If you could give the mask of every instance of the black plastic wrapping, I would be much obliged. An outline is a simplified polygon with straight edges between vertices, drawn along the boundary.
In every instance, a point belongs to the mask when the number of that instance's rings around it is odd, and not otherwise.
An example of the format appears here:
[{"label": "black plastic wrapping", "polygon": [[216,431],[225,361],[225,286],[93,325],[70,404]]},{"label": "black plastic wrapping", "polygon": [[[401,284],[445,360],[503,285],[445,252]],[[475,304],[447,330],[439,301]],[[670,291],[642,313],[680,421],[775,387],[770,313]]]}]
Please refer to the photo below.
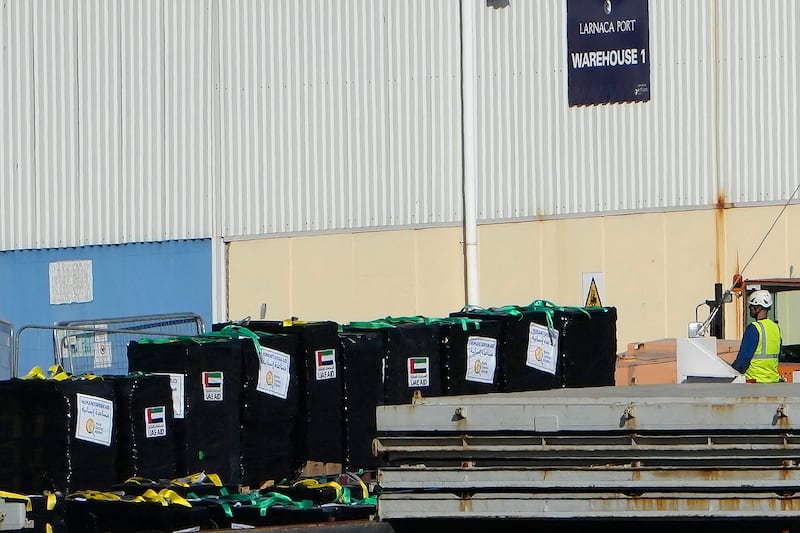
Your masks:
[{"label": "black plastic wrapping", "polygon": [[179,476],[201,472],[215,473],[226,483],[239,483],[240,437],[239,399],[241,383],[242,340],[201,337],[191,338],[177,338],[169,342],[131,342],[128,347],[129,368],[131,372],[166,373],[171,375],[173,389],[183,388],[183,399],[172,404],[183,407],[183,418],[177,408],[175,413],[176,453],[176,467]]},{"label": "black plastic wrapping", "polygon": [[372,454],[372,440],[377,435],[376,422],[376,407],[384,404],[383,371],[385,355],[384,333],[380,331],[344,331],[339,334],[341,343],[344,386],[344,413],[345,463],[347,470],[354,471],[361,470],[373,470],[380,466],[379,459]]},{"label": "black plastic wrapping", "polygon": [[[297,419],[299,415],[298,338],[292,334],[279,334],[257,333],[260,345],[267,349],[264,355],[256,354],[254,341],[242,339],[243,364],[241,402],[241,479],[244,484],[259,485],[267,481],[278,481],[292,477],[301,467],[303,460],[300,450]],[[283,377],[288,376],[288,382],[282,388],[269,373],[272,367],[284,360],[288,360],[288,367],[275,370]]]},{"label": "black plastic wrapping", "polygon": [[[614,385],[614,367],[616,359],[616,309],[612,307],[592,308],[545,306],[507,307],[469,310],[451,313],[451,316],[500,321],[502,330],[502,392],[510,392],[559,388]],[[557,342],[557,357],[553,368],[544,370],[529,365],[529,361],[534,328],[547,332],[552,327],[555,337],[543,340],[544,344]]]},{"label": "black plastic wrapping", "polygon": [[[343,463],[342,408],[342,383],[341,356],[339,352],[338,323],[330,321],[302,322],[298,321],[249,321],[246,327],[252,331],[283,334],[295,334],[298,338],[302,363],[299,374],[300,379],[299,384],[300,388],[299,405],[302,416],[298,430],[301,446],[305,445],[305,460],[332,463]],[[226,324],[213,324],[213,330],[221,330]]]},{"label": "black plastic wrapping", "polygon": [[0,471],[3,475],[4,490],[25,494],[34,494],[46,491],[59,491],[63,493],[90,488],[107,491],[115,482],[116,436],[114,422],[114,392],[112,383],[99,379],[68,379],[62,381],[13,379],[0,383],[0,418],[8,422],[11,429],[0,447],[0,453],[13,462],[1,461]]},{"label": "black plastic wrapping", "polygon": [[435,323],[413,322],[377,323],[349,323],[342,331],[380,331],[384,336],[385,356],[384,377],[384,404],[410,404],[416,392],[425,397],[442,396],[440,333],[440,326]]},{"label": "black plastic wrapping", "polygon": [[116,398],[116,422],[118,439],[117,448],[117,481],[122,482],[132,477],[141,477],[153,479],[172,479],[177,477],[176,462],[176,441],[172,393],[169,376],[154,374],[119,376],[111,378],[114,385]]},{"label": "black plastic wrapping", "polygon": [[617,345],[616,331],[617,311],[615,307],[586,307],[581,310],[569,309],[559,313],[562,347],[564,358],[564,387],[615,386],[616,353]]},{"label": "black plastic wrapping", "polygon": [[217,529],[209,518],[209,507],[200,505],[190,507],[174,504],[165,506],[157,502],[144,502],[74,499],[66,499],[66,523],[69,532],[96,533],[131,533],[176,531],[197,528],[201,530]]},{"label": "black plastic wrapping", "polygon": [[502,361],[502,325],[500,321],[489,320],[462,319],[453,321],[442,321],[441,326],[441,339],[443,370],[443,394],[448,395],[474,394],[496,392],[500,392],[503,374]]}]

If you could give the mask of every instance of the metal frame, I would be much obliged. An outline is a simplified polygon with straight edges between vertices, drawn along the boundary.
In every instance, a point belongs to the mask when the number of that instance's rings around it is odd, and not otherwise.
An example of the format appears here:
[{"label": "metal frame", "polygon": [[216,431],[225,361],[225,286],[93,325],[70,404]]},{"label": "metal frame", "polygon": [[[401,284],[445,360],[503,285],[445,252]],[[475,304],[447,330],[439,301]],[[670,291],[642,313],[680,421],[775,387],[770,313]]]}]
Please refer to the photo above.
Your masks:
[{"label": "metal frame", "polygon": [[[13,324],[6,321],[0,320],[0,332],[4,329],[8,331],[8,342],[7,347],[8,351],[7,366],[9,370],[9,377],[15,376],[15,370],[14,366],[15,356],[15,345],[14,340],[15,336]],[[4,377],[0,372],[0,379],[4,379]],[[3,336],[0,336],[0,340],[2,340]],[[0,365],[0,369],[3,369],[2,365]],[[0,343],[0,347],[4,344]]]},{"label": "metal frame", "polygon": [[[127,374],[127,360],[123,371],[121,364],[115,365],[110,358],[107,366],[84,365],[79,369],[68,350],[69,342],[75,343],[77,339],[86,338],[93,344],[98,337],[104,339],[102,343],[107,344],[111,353],[122,351],[129,341],[141,338],[166,338],[202,335],[205,331],[205,325],[202,317],[193,313],[174,313],[172,314],[148,315],[68,321],[59,322],[53,326],[37,325],[26,325],[20,328],[14,340],[12,375],[17,378],[19,370],[20,343],[24,333],[37,330],[51,332],[54,358],[53,362],[60,365],[66,370],[72,373],[82,373],[87,372],[98,373]],[[164,331],[164,328],[191,324],[190,330],[182,332],[172,331]],[[111,351],[111,346],[116,346],[116,350]]]}]

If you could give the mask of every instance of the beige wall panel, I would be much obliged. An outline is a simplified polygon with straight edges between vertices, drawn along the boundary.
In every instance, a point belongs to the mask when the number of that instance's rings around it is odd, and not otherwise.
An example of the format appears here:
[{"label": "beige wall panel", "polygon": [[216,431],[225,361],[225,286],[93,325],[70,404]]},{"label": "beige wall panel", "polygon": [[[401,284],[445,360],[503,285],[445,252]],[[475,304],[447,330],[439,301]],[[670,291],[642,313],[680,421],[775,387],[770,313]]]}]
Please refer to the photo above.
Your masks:
[{"label": "beige wall panel", "polygon": [[228,317],[234,321],[249,316],[255,319],[260,318],[261,304],[267,303],[267,319],[279,319],[291,315],[291,239],[282,238],[266,240],[239,241],[228,244],[228,292],[229,296]]},{"label": "beige wall panel", "polygon": [[462,242],[463,232],[461,226],[415,231],[417,264],[417,280],[416,309],[420,309],[419,314],[435,317],[448,316],[450,312],[457,311],[464,305],[465,295],[464,267]]},{"label": "beige wall panel", "polygon": [[[760,278],[797,276],[798,258],[800,248],[795,229],[800,213],[798,206],[792,206],[780,215],[782,206],[725,209],[726,239],[726,262],[723,277],[723,283],[728,289],[737,270],[747,279]],[[740,338],[743,331],[743,317],[744,309],[740,299],[736,299],[733,303],[725,306],[726,318],[726,338]]]},{"label": "beige wall panel", "polygon": [[344,304],[352,300],[354,292],[353,277],[353,236],[345,234],[299,237],[293,238],[291,247],[293,271],[291,287],[292,292],[291,315],[296,316],[303,320],[329,320],[342,321],[347,317],[343,313]]},{"label": "beige wall panel", "polygon": [[[664,284],[665,302],[665,316],[666,322],[663,337],[683,337],[688,335],[688,324],[695,320],[695,310],[700,303],[714,298],[714,283],[718,281],[723,284],[723,290],[728,289],[730,284],[730,278],[717,279],[718,265],[723,262],[722,251],[717,252],[717,218],[723,216],[721,211],[706,210],[702,211],[675,212],[649,216],[653,218],[664,218],[665,278],[660,282]],[[709,315],[710,309],[704,305],[697,310],[697,318],[703,322]],[[626,345],[619,345],[623,350]],[[634,321],[631,326],[637,327]]]},{"label": "beige wall panel", "polygon": [[535,297],[551,301],[557,305],[570,306],[584,306],[586,295],[582,293],[582,272],[604,272],[603,250],[604,230],[604,218],[592,218],[567,219],[548,222],[542,222],[542,247],[541,254],[543,265],[542,270],[543,288],[541,294]]},{"label": "beige wall panel", "polygon": [[[730,209],[726,210],[727,240],[727,263],[726,276],[729,284],[736,269],[737,262],[745,278],[771,277],[789,277],[789,265],[786,261],[787,255],[787,223],[791,220],[786,213],[780,218],[764,241],[763,245],[758,249],[759,245],[780,213],[782,206],[762,207]],[[796,230],[791,232],[796,236]]]},{"label": "beige wall panel", "polygon": [[605,305],[617,307],[618,313],[617,332],[618,348],[624,348],[627,342],[663,338],[665,333],[665,266],[664,219],[662,215],[641,214],[607,217],[604,224],[605,232],[607,267],[605,273],[606,300]]},{"label": "beige wall panel", "polygon": [[[781,206],[611,216],[596,218],[485,225],[479,227],[479,269],[482,306],[523,305],[541,297],[560,305],[582,305],[582,272],[604,272],[603,304],[618,308],[617,339],[619,352],[629,343],[685,336],[698,304],[714,297],[714,282],[720,282],[728,289],[735,269],[737,250],[742,268],[779,214]],[[293,315],[306,319],[328,319],[342,322],[418,314],[441,317],[464,305],[464,282],[461,227],[238,241],[230,243],[230,317],[258,316],[262,302],[268,303],[268,318],[283,318]],[[800,248],[791,230],[800,218],[800,206],[791,206],[778,221],[745,274],[747,278],[788,276],[800,267]],[[726,305],[726,338],[740,338],[741,301]],[[709,308],[701,306],[697,313],[700,321],[707,319]]]},{"label": "beige wall panel", "polygon": [[783,273],[785,276],[800,277],[800,237],[797,230],[800,226],[800,205],[793,205],[784,212],[782,221],[785,228],[784,237],[786,249],[786,265],[787,270]]},{"label": "beige wall panel", "polygon": [[415,314],[416,260],[415,231],[362,232],[353,235],[353,260],[354,290],[343,311],[349,320],[370,320],[388,315],[399,316]]},{"label": "beige wall panel", "polygon": [[530,303],[541,290],[541,222],[517,223],[485,225],[478,228],[478,246],[479,262],[478,271],[480,282],[480,305],[484,307],[498,306],[514,304],[523,305]]}]

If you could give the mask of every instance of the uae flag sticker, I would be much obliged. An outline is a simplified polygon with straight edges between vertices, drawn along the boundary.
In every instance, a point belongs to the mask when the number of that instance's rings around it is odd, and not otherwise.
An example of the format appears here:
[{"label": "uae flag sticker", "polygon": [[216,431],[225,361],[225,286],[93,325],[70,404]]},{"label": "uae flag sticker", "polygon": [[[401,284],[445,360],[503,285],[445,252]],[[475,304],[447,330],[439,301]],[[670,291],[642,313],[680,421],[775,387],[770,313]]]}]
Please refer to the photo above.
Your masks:
[{"label": "uae flag sticker", "polygon": [[316,380],[321,380],[336,379],[336,368],[335,349],[324,349],[315,351],[316,369]]},{"label": "uae flag sticker", "polygon": [[204,397],[204,401],[223,401],[223,372],[219,371],[204,371],[202,374],[202,381]]},{"label": "uae flag sticker", "polygon": [[146,438],[162,437],[166,435],[165,407],[162,406],[145,407],[145,416]]},{"label": "uae flag sticker", "polygon": [[429,362],[429,357],[423,356],[409,357],[407,361],[408,379],[408,387],[428,387],[430,383]]}]

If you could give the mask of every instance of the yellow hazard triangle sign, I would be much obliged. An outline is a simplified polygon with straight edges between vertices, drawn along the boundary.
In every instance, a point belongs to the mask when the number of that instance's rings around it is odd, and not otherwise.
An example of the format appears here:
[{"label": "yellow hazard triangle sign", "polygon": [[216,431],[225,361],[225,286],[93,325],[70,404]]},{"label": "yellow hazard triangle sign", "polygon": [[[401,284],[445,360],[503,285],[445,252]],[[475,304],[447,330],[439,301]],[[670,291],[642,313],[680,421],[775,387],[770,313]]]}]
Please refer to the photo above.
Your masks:
[{"label": "yellow hazard triangle sign", "polygon": [[594,277],[592,277],[586,301],[584,307],[602,307],[602,305],[599,293],[596,282]]}]

